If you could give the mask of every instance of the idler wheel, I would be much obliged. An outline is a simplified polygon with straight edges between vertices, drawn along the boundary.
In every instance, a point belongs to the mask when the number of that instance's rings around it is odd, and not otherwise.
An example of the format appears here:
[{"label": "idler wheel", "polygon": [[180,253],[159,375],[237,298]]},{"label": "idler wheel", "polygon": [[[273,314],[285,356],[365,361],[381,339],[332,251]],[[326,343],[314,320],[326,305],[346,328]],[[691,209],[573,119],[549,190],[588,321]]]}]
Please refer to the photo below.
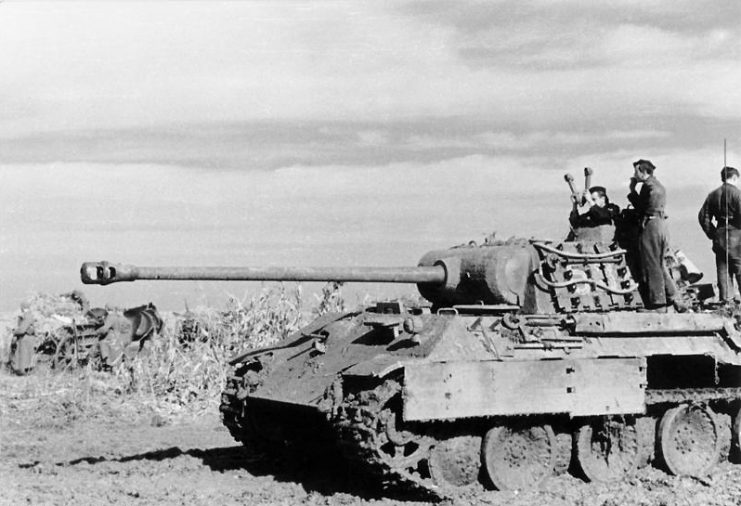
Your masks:
[{"label": "idler wheel", "polygon": [[587,480],[593,482],[607,482],[618,481],[638,467],[639,457],[639,440],[636,426],[627,420],[606,417],[584,424],[578,428],[575,437],[575,452],[578,464]]},{"label": "idler wheel", "polygon": [[431,451],[428,462],[430,474],[434,482],[440,487],[444,489],[465,487],[477,482],[481,465],[480,453],[482,440],[480,436],[456,436],[438,442]]},{"label": "idler wheel", "polygon": [[659,441],[658,448],[663,462],[670,473],[677,475],[702,476],[715,466],[719,458],[721,442],[719,426],[714,413],[709,407],[693,404],[678,406],[670,409],[664,414],[659,425]]},{"label": "idler wheel", "polygon": [[537,487],[542,481],[554,472],[558,451],[558,446],[555,434],[550,425],[506,425],[496,426],[488,431],[484,438],[482,449],[482,460],[484,471],[493,485],[500,490],[528,489]]}]

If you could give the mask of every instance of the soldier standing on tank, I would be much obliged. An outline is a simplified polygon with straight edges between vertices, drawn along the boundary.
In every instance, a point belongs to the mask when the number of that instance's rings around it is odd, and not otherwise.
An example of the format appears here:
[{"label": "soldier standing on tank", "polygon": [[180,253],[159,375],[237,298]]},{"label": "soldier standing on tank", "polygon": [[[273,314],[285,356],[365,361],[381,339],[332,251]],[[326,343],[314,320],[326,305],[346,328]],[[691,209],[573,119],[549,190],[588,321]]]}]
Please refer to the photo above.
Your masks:
[{"label": "soldier standing on tank", "polygon": [[739,182],[739,171],[732,167],[724,167],[721,171],[722,185],[708,194],[698,215],[700,225],[708,238],[713,241],[712,249],[715,254],[719,297],[720,302],[727,302],[732,299],[733,285],[730,275],[736,278],[737,287],[741,288],[741,191],[737,186]]},{"label": "soldier standing on tank", "polygon": [[[678,310],[685,310],[685,306],[675,300],[677,290],[665,262],[665,255],[668,248],[668,229],[665,219],[666,191],[664,187],[653,175],[655,167],[651,161],[641,159],[633,163],[634,173],[630,180],[630,192],[627,197],[636,210],[639,219],[638,246],[638,253],[641,291],[646,309],[658,312],[665,312],[668,305],[673,305]],[[635,191],[638,183],[643,183],[639,192]]]}]

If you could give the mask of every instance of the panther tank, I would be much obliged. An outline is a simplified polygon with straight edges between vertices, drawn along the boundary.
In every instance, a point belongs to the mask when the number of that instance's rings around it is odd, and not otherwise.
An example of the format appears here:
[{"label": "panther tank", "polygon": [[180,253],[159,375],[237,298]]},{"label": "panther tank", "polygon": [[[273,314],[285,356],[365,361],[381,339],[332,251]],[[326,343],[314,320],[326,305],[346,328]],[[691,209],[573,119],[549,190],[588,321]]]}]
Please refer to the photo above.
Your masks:
[{"label": "panther tank", "polygon": [[[426,253],[416,266],[392,268],[187,268],[156,268],[94,262],[82,264],[82,281],[101,284],[137,280],[265,280],[414,283],[428,304],[410,305],[394,299],[352,311],[324,314],[277,346],[249,351],[231,359],[233,369],[224,389],[220,406],[223,422],[237,441],[272,448],[338,447],[345,458],[386,487],[424,490],[441,496],[481,485],[502,490],[533,488],[550,476],[569,471],[591,482],[616,481],[652,462],[677,475],[705,476],[717,463],[738,453],[741,424],[741,332],[733,311],[705,304],[706,290],[688,282],[678,283],[691,308],[685,313],[646,312],[624,248],[577,234],[575,239],[563,242],[531,239],[489,240]],[[681,274],[685,265],[678,261],[672,269]]]}]

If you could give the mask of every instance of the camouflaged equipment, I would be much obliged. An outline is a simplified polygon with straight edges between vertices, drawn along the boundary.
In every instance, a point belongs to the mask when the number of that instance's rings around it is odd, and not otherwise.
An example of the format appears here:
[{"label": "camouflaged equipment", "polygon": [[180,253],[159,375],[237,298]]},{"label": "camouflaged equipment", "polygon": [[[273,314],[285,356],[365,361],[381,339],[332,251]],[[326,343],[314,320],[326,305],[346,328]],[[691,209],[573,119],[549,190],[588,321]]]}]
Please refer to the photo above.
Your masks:
[{"label": "camouflaged equipment", "polygon": [[[77,305],[66,305],[63,309],[52,307],[43,312],[32,308],[24,308],[19,316],[11,344],[10,367],[16,374],[27,374],[32,371],[38,362],[50,362],[54,368],[76,367],[90,363],[99,368],[106,369],[116,363],[124,354],[131,356],[140,350],[145,341],[161,331],[162,320],[153,304],[149,304],[125,310],[98,308],[90,309],[86,299],[82,298]],[[69,294],[63,294],[60,298],[75,301]]]}]

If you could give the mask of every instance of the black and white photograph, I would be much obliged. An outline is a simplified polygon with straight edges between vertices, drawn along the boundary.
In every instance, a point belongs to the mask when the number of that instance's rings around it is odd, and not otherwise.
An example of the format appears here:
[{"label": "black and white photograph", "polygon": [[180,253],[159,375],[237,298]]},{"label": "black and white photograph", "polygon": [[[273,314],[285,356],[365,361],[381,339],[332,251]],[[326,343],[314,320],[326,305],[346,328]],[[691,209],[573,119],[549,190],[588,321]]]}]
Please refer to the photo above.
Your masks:
[{"label": "black and white photograph", "polygon": [[15,505],[507,505],[608,506],[741,505],[741,5],[733,0],[461,0],[274,0],[0,0],[0,504]]}]

